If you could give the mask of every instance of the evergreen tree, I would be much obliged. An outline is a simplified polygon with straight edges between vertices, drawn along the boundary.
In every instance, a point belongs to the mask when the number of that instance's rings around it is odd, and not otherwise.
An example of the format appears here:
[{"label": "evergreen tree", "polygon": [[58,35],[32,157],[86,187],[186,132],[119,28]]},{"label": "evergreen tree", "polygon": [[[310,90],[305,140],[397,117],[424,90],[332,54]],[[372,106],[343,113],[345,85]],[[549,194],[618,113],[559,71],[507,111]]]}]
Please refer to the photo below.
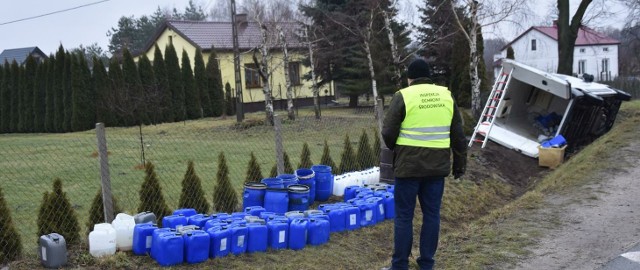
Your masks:
[{"label": "evergreen tree", "polygon": [[19,111],[21,100],[20,85],[20,78],[23,71],[15,60],[11,63],[11,81],[9,86],[9,90],[11,99],[11,103],[10,126],[10,132],[19,132],[18,126],[19,120]]},{"label": "evergreen tree", "polygon": [[34,100],[33,101],[34,114],[33,131],[36,132],[44,132],[45,117],[46,111],[46,103],[47,71],[49,64],[49,60],[45,59],[42,63],[38,65],[36,74],[35,85],[33,93]]},{"label": "evergreen tree", "polygon": [[51,213],[50,196],[49,191],[44,191],[42,199],[38,212],[37,219],[37,224],[38,230],[37,235],[38,237],[52,232],[55,230],[53,227],[50,216],[54,214]]},{"label": "evergreen tree", "polygon": [[515,60],[515,53],[512,47],[510,45],[507,49],[506,56],[507,59],[510,59]]},{"label": "evergreen tree", "polygon": [[237,195],[231,184],[230,180],[228,175],[229,171],[224,154],[225,153],[221,152],[218,159],[218,169],[216,177],[217,179],[217,183],[215,186],[213,196],[213,206],[215,211],[219,212],[223,212],[230,213],[235,211],[237,207],[238,201]]},{"label": "evergreen tree", "polygon": [[246,176],[245,181],[245,183],[250,182],[259,182],[264,178],[262,174],[261,167],[256,158],[253,151],[252,150],[250,160],[248,164]]},{"label": "evergreen tree", "polygon": [[71,120],[73,111],[72,110],[72,102],[71,98],[72,94],[71,87],[71,69],[72,55],[66,50],[64,59],[63,82],[63,95],[62,100],[63,104],[63,124],[62,128],[63,128],[62,132],[67,132],[71,130]]},{"label": "evergreen tree", "polygon": [[55,73],[54,69],[56,64],[55,56],[51,54],[48,59],[48,63],[46,71],[46,86],[45,101],[46,107],[44,119],[44,131],[50,133],[55,131],[54,114],[55,116],[55,105],[54,101],[55,97],[55,89],[54,85],[55,77]]},{"label": "evergreen tree", "polygon": [[234,115],[235,113],[235,101],[233,97],[232,96],[232,92],[231,85],[227,82],[225,85],[225,105],[226,115]]},{"label": "evergreen tree", "polygon": [[[214,47],[212,45],[208,59],[206,67],[206,71],[205,75],[207,83],[207,89],[211,100],[212,116],[216,117],[221,116],[226,112],[228,112],[225,106],[225,95],[224,91],[228,88],[223,89],[221,74],[217,57]],[[230,95],[231,86],[227,83]]]},{"label": "evergreen tree", "polygon": [[25,69],[22,78],[23,81],[21,85],[22,95],[19,123],[19,130],[22,132],[34,132],[34,123],[35,111],[33,106],[35,101],[34,92],[36,89],[36,76],[38,68],[38,64],[33,56],[29,55],[26,60]]},{"label": "evergreen tree", "polygon": [[308,144],[306,142],[303,144],[303,148],[300,157],[300,162],[298,166],[298,168],[312,168],[310,167],[314,164],[313,163],[310,156],[311,156]]},{"label": "evergreen tree", "polygon": [[196,174],[193,161],[189,161],[187,170],[184,177],[182,181],[182,190],[179,201],[179,208],[191,208],[195,209],[199,213],[205,213],[209,212],[209,205],[205,198],[205,194],[203,190],[200,178]]},{"label": "evergreen tree", "polygon": [[143,115],[145,116],[144,120],[144,124],[159,123],[159,119],[155,112],[156,108],[160,106],[160,98],[159,93],[157,90],[157,82],[154,74],[153,67],[148,57],[144,53],[140,58],[138,62],[138,70],[142,88],[143,90],[144,101],[141,107]]},{"label": "evergreen tree", "polygon": [[64,79],[65,53],[64,49],[61,44],[56,53],[54,71],[54,84],[53,88],[54,114],[53,120],[54,128],[54,132],[64,132],[64,104],[63,100],[64,94]]},{"label": "evergreen tree", "polygon": [[[102,189],[98,187],[98,190],[92,201],[91,206],[89,210],[89,217],[86,224],[87,230],[87,234],[92,231],[95,224],[105,223],[104,209],[104,205],[102,195]],[[115,197],[112,196],[113,208],[113,214],[114,216],[122,212],[122,210],[119,205]]]},{"label": "evergreen tree", "polygon": [[94,55],[93,64],[93,85],[94,91],[96,98],[96,121],[104,123],[107,127],[116,126],[117,124],[117,120],[114,114],[110,108],[109,102],[112,89],[112,84],[102,61],[101,61],[96,57]]},{"label": "evergreen tree", "polygon": [[109,111],[112,112],[115,119],[114,126],[124,126],[125,122],[122,116],[117,107],[123,105],[118,102],[120,96],[124,96],[125,94],[123,73],[118,61],[114,56],[109,63],[108,72],[109,79],[110,83],[111,91],[107,92],[105,96],[104,104],[107,106]]},{"label": "evergreen tree", "polygon": [[380,161],[381,145],[380,134],[377,128],[375,128],[374,131],[374,142],[372,150],[373,150],[373,160],[374,166],[379,166]]},{"label": "evergreen tree", "polygon": [[452,56],[461,54],[461,51],[456,51],[455,45],[460,43],[454,41],[455,36],[461,33],[455,23],[450,3],[446,0],[426,0],[424,7],[419,8],[421,23],[417,30],[417,36],[420,42],[428,45],[419,53],[430,61],[432,72],[432,81],[439,85],[450,85],[450,81],[460,79],[452,77],[458,75],[460,71],[454,71],[452,65]]},{"label": "evergreen tree", "polygon": [[170,90],[168,80],[166,67],[164,62],[162,53],[160,49],[156,43],[154,50],[153,68],[155,77],[157,82],[157,87],[158,97],[160,105],[156,108],[155,113],[160,120],[159,122],[173,122],[175,118],[175,114],[172,108],[172,94]]},{"label": "evergreen tree", "polygon": [[167,205],[163,195],[161,186],[155,171],[155,166],[150,162],[145,163],[145,178],[142,184],[139,192],[140,200],[140,204],[138,208],[138,212],[148,211],[152,212],[156,215],[158,225],[163,217],[171,214],[171,212]]},{"label": "evergreen tree", "polygon": [[285,150],[283,154],[284,164],[284,173],[286,174],[290,174],[294,173],[294,170],[288,154]]},{"label": "evergreen tree", "polygon": [[172,97],[172,110],[174,114],[174,119],[171,121],[181,121],[185,120],[186,115],[185,108],[185,94],[181,77],[181,71],[178,58],[175,49],[172,44],[168,44],[165,50],[165,65],[167,74],[168,86],[170,92]]},{"label": "evergreen tree", "polygon": [[359,141],[357,153],[356,152],[357,168],[358,170],[362,170],[370,168],[374,166],[373,155],[369,141],[368,136],[364,128]]},{"label": "evergreen tree", "polygon": [[84,76],[84,70],[86,63],[83,56],[74,54],[71,55],[72,61],[72,89],[72,120],[71,125],[72,131],[81,131],[91,129],[94,123],[94,111],[91,106],[92,100],[90,91]]},{"label": "evergreen tree", "polygon": [[342,155],[340,165],[338,171],[340,173],[345,173],[354,171],[358,170],[358,163],[356,159],[356,156],[350,142],[348,134],[345,137]]},{"label": "evergreen tree", "polygon": [[204,59],[200,48],[196,48],[196,53],[194,59],[194,75],[196,90],[199,94],[199,99],[201,104],[202,112],[202,117],[209,117],[213,116],[212,105],[209,91],[207,85],[206,71],[205,68]]},{"label": "evergreen tree", "polygon": [[144,109],[145,99],[142,86],[137,67],[129,50],[125,48],[123,54],[123,66],[122,71],[124,79],[124,88],[127,93],[128,98],[124,101],[128,101],[125,110],[132,115],[126,118],[127,120],[126,125],[141,125],[147,118]]},{"label": "evergreen tree", "polygon": [[189,120],[200,118],[202,117],[201,113],[202,113],[200,98],[200,95],[197,88],[196,83],[193,76],[193,72],[191,66],[190,59],[187,52],[183,48],[182,57],[182,81],[183,85],[184,93],[186,116]]},{"label": "evergreen tree", "polygon": [[[330,151],[327,140],[324,140],[324,144],[323,153],[321,159],[320,164],[330,166],[335,171],[337,168],[335,163],[332,159],[331,154],[330,156]],[[339,173],[337,170],[336,173]]]},{"label": "evergreen tree", "polygon": [[0,133],[8,133],[9,131],[11,110],[11,98],[9,88],[11,72],[10,71],[10,65],[6,62],[5,62],[2,69],[0,69],[0,77],[3,77],[0,81]]},{"label": "evergreen tree", "polygon": [[80,243],[80,235],[79,237],[80,228],[77,216],[66,194],[62,189],[62,181],[59,179],[55,179],[52,192],[43,196],[43,203],[40,211],[43,216],[43,219],[40,224],[44,226],[38,229],[42,234],[46,234],[55,232],[61,234],[69,246]]},{"label": "evergreen tree", "polygon": [[277,166],[277,162],[276,162],[271,169],[269,175],[269,177],[276,177],[278,175]]},{"label": "evergreen tree", "polygon": [[0,188],[0,265],[17,259],[21,256],[22,250],[21,239],[18,233],[12,220],[10,209],[4,197],[4,194],[2,188]]}]

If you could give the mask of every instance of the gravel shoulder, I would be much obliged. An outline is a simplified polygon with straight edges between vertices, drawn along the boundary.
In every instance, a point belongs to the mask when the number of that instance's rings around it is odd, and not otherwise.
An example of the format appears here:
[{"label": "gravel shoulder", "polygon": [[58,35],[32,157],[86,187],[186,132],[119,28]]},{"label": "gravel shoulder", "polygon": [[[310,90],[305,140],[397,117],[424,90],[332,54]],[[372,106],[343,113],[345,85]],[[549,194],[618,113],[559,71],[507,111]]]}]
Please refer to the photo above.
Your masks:
[{"label": "gravel shoulder", "polygon": [[517,269],[598,269],[640,243],[640,184],[640,143],[636,141],[627,146],[617,150],[611,159],[602,161],[616,164],[617,168],[600,172],[594,176],[596,180],[589,184],[578,188],[566,194],[547,196],[546,201],[546,206],[536,214],[544,221],[555,225],[543,227],[542,237],[538,240],[538,244],[530,249],[531,254],[517,264]]}]

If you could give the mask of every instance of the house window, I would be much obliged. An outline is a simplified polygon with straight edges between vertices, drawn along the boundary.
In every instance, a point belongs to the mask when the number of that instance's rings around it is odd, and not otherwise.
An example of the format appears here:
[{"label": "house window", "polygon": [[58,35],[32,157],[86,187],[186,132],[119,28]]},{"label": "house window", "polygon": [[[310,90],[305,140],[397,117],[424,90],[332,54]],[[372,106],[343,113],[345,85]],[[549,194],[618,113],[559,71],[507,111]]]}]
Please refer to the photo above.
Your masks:
[{"label": "house window", "polygon": [[536,39],[532,39],[531,42],[531,51],[536,51],[537,49],[537,43]]},{"label": "house window", "polygon": [[586,60],[579,60],[578,65],[578,74],[584,74],[586,70]]},{"label": "house window", "polygon": [[293,62],[289,63],[289,75],[290,81],[292,85],[299,85],[301,84],[300,77],[300,63],[298,62]]},{"label": "house window", "polygon": [[260,76],[256,65],[254,64],[246,64],[245,67],[245,82],[246,88],[257,88],[261,87]]},{"label": "house window", "polygon": [[604,58],[603,60],[602,58],[602,72],[609,72],[609,60],[608,58]]},{"label": "house window", "polygon": [[581,52],[579,53],[585,53],[586,50],[583,48],[582,47],[579,51]]},{"label": "house window", "polygon": [[603,50],[604,52],[608,52],[609,50],[609,48],[608,47],[604,47]]},{"label": "house window", "polygon": [[169,44],[173,44],[173,36],[169,35],[168,37],[169,41]]}]

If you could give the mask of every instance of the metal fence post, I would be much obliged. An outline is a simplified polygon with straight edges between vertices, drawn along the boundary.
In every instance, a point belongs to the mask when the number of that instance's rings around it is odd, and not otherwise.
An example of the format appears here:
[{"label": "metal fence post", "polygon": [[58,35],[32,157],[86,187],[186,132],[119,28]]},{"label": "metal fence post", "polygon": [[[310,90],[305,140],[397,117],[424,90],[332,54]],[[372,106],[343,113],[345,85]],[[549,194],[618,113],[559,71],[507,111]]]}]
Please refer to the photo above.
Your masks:
[{"label": "metal fence post", "polygon": [[96,123],[96,132],[98,148],[100,168],[101,182],[101,186],[104,212],[105,222],[110,223],[114,219],[113,212],[113,205],[110,180],[107,145],[105,128],[104,123]]},{"label": "metal fence post", "polygon": [[278,174],[283,174],[284,172],[284,156],[283,158],[284,153],[282,141],[281,127],[281,120],[279,116],[278,115],[274,115],[274,119],[275,141],[276,154],[277,166],[277,170]]}]

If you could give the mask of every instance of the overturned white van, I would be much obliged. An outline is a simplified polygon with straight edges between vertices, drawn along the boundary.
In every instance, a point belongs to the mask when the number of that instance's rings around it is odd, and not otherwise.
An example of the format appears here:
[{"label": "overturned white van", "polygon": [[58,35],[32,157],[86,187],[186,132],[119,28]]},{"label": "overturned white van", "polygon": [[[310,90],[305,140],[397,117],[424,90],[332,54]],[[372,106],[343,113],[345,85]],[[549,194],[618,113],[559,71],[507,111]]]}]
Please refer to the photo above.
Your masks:
[{"label": "overturned white van", "polygon": [[[491,99],[487,103],[487,107],[492,109],[490,114],[483,115],[477,125],[474,137],[478,133],[495,142],[506,147],[513,149],[531,157],[538,157],[538,147],[543,140],[561,135],[566,139],[569,151],[578,147],[588,144],[611,129],[617,115],[621,102],[630,100],[631,96],[626,92],[601,84],[570,76],[548,73],[511,60],[505,59],[503,63],[504,84],[500,98],[496,100],[493,107]],[[492,98],[500,82],[494,86],[490,99]],[[473,136],[470,146],[474,140]]]}]

